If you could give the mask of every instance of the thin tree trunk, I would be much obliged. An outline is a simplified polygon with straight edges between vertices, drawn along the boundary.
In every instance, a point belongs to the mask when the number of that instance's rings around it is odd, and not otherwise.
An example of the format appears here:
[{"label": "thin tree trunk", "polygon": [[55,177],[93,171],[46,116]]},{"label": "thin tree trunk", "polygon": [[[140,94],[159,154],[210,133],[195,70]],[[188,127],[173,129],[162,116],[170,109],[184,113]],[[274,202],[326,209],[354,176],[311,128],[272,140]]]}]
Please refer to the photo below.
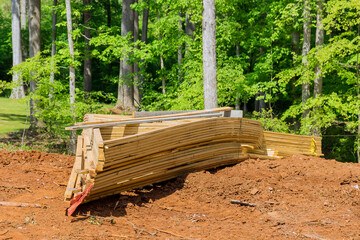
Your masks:
[{"label": "thin tree trunk", "polygon": [[[182,73],[181,69],[182,61],[183,58],[182,51],[183,46],[182,42],[181,42],[178,48],[178,76],[179,84],[182,80]],[[178,33],[178,37],[180,40],[183,30],[183,24],[181,20],[182,16],[182,14],[183,13],[179,12],[179,18],[180,16],[179,22]]]},{"label": "thin tree trunk", "polygon": [[[20,12],[20,4],[19,0],[13,0],[11,1],[12,21],[12,40],[13,62],[13,66],[15,66],[21,63],[22,62],[21,39],[21,35]],[[24,89],[20,73],[17,73],[12,75],[12,79],[14,86],[10,98],[16,99],[20,99],[25,97]]]},{"label": "thin tree trunk", "polygon": [[217,84],[216,61],[216,33],[215,10],[215,0],[203,0],[203,18],[202,22],[203,42],[203,74],[204,96],[204,109],[218,108],[217,97]]},{"label": "thin tree trunk", "polygon": [[27,6],[26,1],[28,0],[22,0],[20,1],[21,11],[21,29],[26,29],[26,4]]},{"label": "thin tree trunk", "polygon": [[255,96],[255,110],[253,111],[258,112],[260,111],[259,104],[259,100],[257,98],[259,97],[259,93],[256,93]]},{"label": "thin tree trunk", "polygon": [[162,78],[162,94],[165,94],[166,92],[165,86],[166,88],[165,77],[163,72],[164,66],[164,60],[163,55],[160,55],[161,72]]},{"label": "thin tree trunk", "polygon": [[[311,13],[310,15],[311,5],[310,0],[304,0],[304,9],[303,13],[304,17],[303,30],[303,35],[302,62],[306,68],[308,64],[308,61],[306,57],[310,50],[311,46],[310,44],[311,40]],[[302,83],[302,104],[305,105],[310,96],[310,84],[308,79],[304,79]],[[303,113],[303,118],[307,118],[309,113],[309,110],[304,110]]]},{"label": "thin tree trunk", "polygon": [[87,97],[91,91],[92,87],[92,66],[91,51],[91,47],[89,43],[91,38],[91,31],[90,33],[89,23],[91,19],[91,11],[88,9],[91,4],[91,0],[83,0],[84,7],[86,8],[83,14],[85,30],[84,28],[84,35],[85,35],[84,39],[85,43],[84,60],[84,65],[83,88],[86,94]]},{"label": "thin tree trunk", "polygon": [[[162,83],[162,94],[165,94],[166,93],[165,86],[166,88],[165,82],[165,78],[163,70],[164,68],[164,60],[163,55],[164,54],[160,53],[160,67],[161,71]],[[159,39],[161,42],[162,37],[160,32],[159,35]],[[159,13],[158,11],[157,18],[158,23],[159,21]],[[160,48],[161,50],[161,46],[160,44]]]},{"label": "thin tree trunk", "polygon": [[[317,2],[317,17],[316,34],[316,38],[315,45],[320,48],[324,43],[324,30],[322,22],[323,18],[323,0]],[[315,70],[316,76],[315,80],[314,81],[314,98],[321,96],[322,92],[322,76],[321,67],[317,66]]]},{"label": "thin tree trunk", "polygon": [[[236,101],[235,104],[235,108],[236,110],[240,110],[240,103],[241,97],[239,93],[238,92],[235,100]],[[239,57],[240,55],[239,43],[236,43],[236,56]]]},{"label": "thin tree trunk", "polygon": [[[40,51],[40,46],[41,24],[41,1],[39,0],[30,0],[29,3],[29,57],[31,58],[36,56]],[[35,101],[31,97],[30,102],[30,128],[34,130],[37,126],[38,122],[35,116]],[[32,79],[30,82],[30,92],[32,92],[36,91],[37,87],[36,80]]]},{"label": "thin tree trunk", "polygon": [[[130,58],[126,56],[120,65],[121,69],[121,72],[119,84],[119,92],[123,89],[123,99],[122,103],[118,95],[118,104],[121,104],[125,112],[130,112],[135,109],[134,104],[134,97],[133,84],[131,75],[133,72],[133,64],[127,63]],[[130,5],[134,3],[134,0],[123,0],[122,7],[121,35],[126,36],[129,32],[133,33],[134,29],[134,12],[131,8]]]},{"label": "thin tree trunk", "polygon": [[[66,7],[67,27],[68,40],[70,55],[73,62],[74,60],[74,45],[72,35],[72,21],[71,0],[65,0]],[[70,104],[71,110],[73,117],[73,121],[75,122],[76,121],[75,108],[75,67],[71,64],[70,63],[69,70],[69,75],[70,97]],[[69,150],[70,154],[75,154],[76,148],[76,131],[72,129],[70,137],[70,143]]]},{"label": "thin tree trunk", "polygon": [[107,19],[107,26],[110,27],[111,27],[111,18],[112,20],[111,15],[111,1],[109,0],[107,0],[105,4],[106,5]]},{"label": "thin tree trunk", "polygon": [[[53,3],[53,10],[52,29],[52,49],[51,53],[52,63],[51,61],[52,69],[50,75],[50,82],[53,86],[54,82],[54,62],[54,58],[56,54],[56,33],[57,15],[56,10],[57,4],[57,0],[54,0]],[[49,93],[49,99],[52,99],[53,95],[53,91],[54,91],[53,87],[51,87]]]},{"label": "thin tree trunk", "polygon": [[259,101],[259,108],[261,109],[259,109],[261,113],[266,109],[265,98],[266,94],[265,96],[265,92],[262,92],[261,90],[260,95],[262,97]]},{"label": "thin tree trunk", "polygon": [[[322,22],[323,16],[323,0],[319,0],[321,1],[317,1],[317,15],[316,36],[315,45],[316,47],[321,48],[324,43],[324,30]],[[318,64],[315,68],[315,72],[316,76],[314,80],[314,98],[319,98],[322,94],[322,72],[321,68]],[[313,125],[314,127],[313,131],[313,135],[318,136],[320,136],[321,130],[318,126],[319,125],[315,122]],[[320,105],[319,107],[315,107],[314,112],[316,115],[320,109]]]},{"label": "thin tree trunk", "polygon": [[[185,18],[185,31],[187,35],[193,38],[193,34],[196,30],[196,26],[195,23],[191,22],[191,18],[192,16],[188,13],[186,13],[185,16],[186,20]],[[185,56],[187,56],[188,50],[188,44],[186,44],[185,47]]]},{"label": "thin tree trunk", "polygon": [[[141,103],[140,94],[140,78],[139,74],[140,70],[139,66],[137,62],[138,61],[137,59],[135,63],[134,61],[134,99],[135,105],[136,107],[140,107]],[[139,13],[138,11],[134,11],[134,42],[138,41],[139,39]],[[136,44],[135,48],[139,49],[139,46],[137,45]],[[135,2],[138,2],[138,0],[135,0]]]},{"label": "thin tree trunk", "polygon": [[[26,20],[27,18],[26,13],[27,13],[26,11],[28,3],[28,0],[22,0],[20,1],[21,13],[21,30],[26,30],[27,24]],[[22,52],[22,59],[24,62],[27,58],[28,54],[27,49],[27,44],[25,43],[25,39],[23,36],[21,40]]]},{"label": "thin tree trunk", "polygon": [[[107,27],[109,27],[110,29],[111,25],[112,18],[111,15],[111,0],[106,0],[105,3],[105,8],[107,15]],[[113,63],[111,61],[109,65],[108,63],[108,68],[107,75],[109,79],[111,78],[112,74]]]},{"label": "thin tree trunk", "polygon": [[[142,28],[141,41],[146,44],[147,42],[147,36],[148,24],[149,12],[149,8],[145,8],[144,10],[143,8],[143,17]],[[140,77],[139,88],[139,98],[142,99],[143,95],[143,90],[144,76],[142,73]],[[141,66],[143,67],[139,70],[142,72],[144,71],[144,66]],[[142,61],[143,63],[143,60]]]}]

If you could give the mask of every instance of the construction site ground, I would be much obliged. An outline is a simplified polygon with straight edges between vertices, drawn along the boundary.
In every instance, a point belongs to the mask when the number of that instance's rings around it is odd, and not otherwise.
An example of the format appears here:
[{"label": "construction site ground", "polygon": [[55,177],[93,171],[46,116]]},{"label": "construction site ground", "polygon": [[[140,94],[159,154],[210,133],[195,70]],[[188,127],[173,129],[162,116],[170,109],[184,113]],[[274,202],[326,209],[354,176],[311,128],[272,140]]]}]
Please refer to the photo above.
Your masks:
[{"label": "construction site ground", "polygon": [[[297,156],[274,160],[248,160],[233,166],[192,173],[178,178],[141,189],[127,192],[81,205],[72,217],[65,216],[65,211],[69,204],[63,201],[63,196],[75,157],[31,151],[8,152],[0,150],[0,203],[13,202],[39,204],[41,208],[34,206],[18,207],[0,206],[0,239],[178,239],[360,239],[360,164],[342,163],[317,157]],[[239,200],[256,206],[244,206],[237,204],[232,204],[230,200]]]}]

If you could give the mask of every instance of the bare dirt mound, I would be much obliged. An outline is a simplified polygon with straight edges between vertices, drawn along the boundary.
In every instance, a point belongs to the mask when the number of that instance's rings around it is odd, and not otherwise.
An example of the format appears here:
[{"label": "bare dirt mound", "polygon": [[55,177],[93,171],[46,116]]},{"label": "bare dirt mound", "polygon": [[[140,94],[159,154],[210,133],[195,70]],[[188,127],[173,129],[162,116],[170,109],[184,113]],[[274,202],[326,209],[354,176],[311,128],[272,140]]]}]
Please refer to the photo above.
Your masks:
[{"label": "bare dirt mound", "polygon": [[[69,204],[63,201],[63,196],[74,158],[69,156],[36,152],[7,152],[3,150],[0,153],[0,202],[16,202],[41,204],[41,208],[0,206],[0,239],[179,239],[356,239],[360,239],[360,189],[360,164],[343,163],[314,157],[294,156],[289,158],[276,160],[248,160],[237,165],[208,171],[193,173],[160,184],[91,202],[80,206],[73,217],[66,217],[64,213]],[[254,207],[231,204],[230,200],[238,200],[253,204]]]}]

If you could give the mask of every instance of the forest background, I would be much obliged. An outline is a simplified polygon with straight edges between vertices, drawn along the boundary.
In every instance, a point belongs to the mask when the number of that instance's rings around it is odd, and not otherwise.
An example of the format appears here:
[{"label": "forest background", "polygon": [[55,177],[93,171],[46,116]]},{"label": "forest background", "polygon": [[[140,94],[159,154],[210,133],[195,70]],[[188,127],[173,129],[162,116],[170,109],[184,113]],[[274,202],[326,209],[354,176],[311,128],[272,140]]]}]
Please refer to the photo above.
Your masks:
[{"label": "forest background", "polygon": [[[82,118],[86,112],[103,112],[103,103],[114,103],[120,111],[142,110],[183,110],[204,109],[202,31],[202,20],[203,2],[199,0],[96,0],[71,1],[71,23],[66,10],[68,1],[46,0],[34,0],[0,0],[0,96],[25,99],[30,105],[34,123],[52,135],[65,138],[69,135],[63,128]],[[266,130],[318,136],[323,136],[323,152],[326,158],[355,162],[359,161],[360,137],[359,59],[360,0],[297,0],[254,0],[250,1],[236,0],[216,0],[216,59],[218,106],[230,106],[243,110],[246,117],[260,120]],[[21,59],[13,65],[14,27],[12,23],[12,5],[19,3]],[[38,14],[38,40],[34,34],[35,18],[28,14]],[[74,78],[74,96],[70,104],[71,79]],[[73,53],[70,46],[69,36],[73,39]],[[23,95],[15,94],[23,86]],[[36,5],[41,6],[36,13]]]}]

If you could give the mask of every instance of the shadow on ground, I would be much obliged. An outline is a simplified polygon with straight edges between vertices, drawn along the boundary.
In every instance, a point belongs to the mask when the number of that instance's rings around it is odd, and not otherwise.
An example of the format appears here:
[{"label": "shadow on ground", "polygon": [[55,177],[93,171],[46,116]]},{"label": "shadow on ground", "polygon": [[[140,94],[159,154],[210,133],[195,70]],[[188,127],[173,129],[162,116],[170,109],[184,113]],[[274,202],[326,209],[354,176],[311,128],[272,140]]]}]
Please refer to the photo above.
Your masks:
[{"label": "shadow on ground", "polygon": [[26,115],[14,114],[12,114],[0,113],[0,120],[12,122],[11,121],[25,122],[26,120]]},{"label": "shadow on ground", "polygon": [[139,206],[144,206],[144,204],[163,198],[172,194],[178,190],[183,188],[185,180],[188,175],[184,175],[173,179],[159,183],[139,189],[118,194],[80,205],[72,216],[81,215],[92,215],[104,217],[108,217],[112,216],[117,217],[126,216],[127,214],[126,209],[128,205]]}]

